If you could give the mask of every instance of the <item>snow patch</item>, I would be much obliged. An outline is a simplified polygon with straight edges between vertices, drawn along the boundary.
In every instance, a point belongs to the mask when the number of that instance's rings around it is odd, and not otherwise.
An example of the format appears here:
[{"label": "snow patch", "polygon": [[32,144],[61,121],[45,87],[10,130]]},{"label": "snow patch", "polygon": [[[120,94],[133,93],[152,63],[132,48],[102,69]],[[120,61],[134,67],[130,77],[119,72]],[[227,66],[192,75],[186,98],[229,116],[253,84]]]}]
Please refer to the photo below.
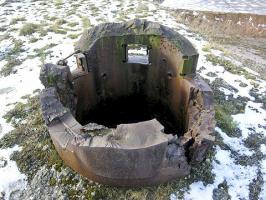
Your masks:
[{"label": "snow patch", "polygon": [[214,129],[219,133],[222,138],[224,143],[228,145],[233,151],[235,151],[241,155],[252,156],[252,154],[255,152],[250,150],[246,147],[245,148],[243,141],[241,137],[239,138],[234,137],[230,137],[219,128],[217,127]]},{"label": "snow patch", "polygon": [[250,134],[255,134],[253,133],[260,134],[264,134],[262,135],[266,136],[266,130],[265,132],[266,122],[266,111],[260,107],[262,107],[262,105],[261,103],[257,103],[250,101],[246,103],[245,112],[240,114],[232,115],[234,121],[238,123],[238,126],[242,132],[242,135],[245,140]]},{"label": "snow patch", "polygon": [[[213,184],[204,185],[204,183],[200,181],[191,184],[189,190],[185,194],[185,198],[183,199],[190,200],[195,200],[193,199],[202,200],[212,200],[213,190],[218,187],[220,183],[226,182],[228,186],[228,192],[232,199],[249,199],[249,185],[253,178],[256,175],[258,167],[254,166],[244,166],[236,164],[234,160],[231,155],[231,151],[223,150],[219,147],[216,147],[216,153],[215,158],[213,162],[213,168],[212,173],[216,176]],[[171,199],[177,199],[175,195],[171,195]]]},{"label": "snow patch", "polygon": [[0,191],[5,191],[5,197],[8,199],[11,192],[15,190],[16,189],[21,189],[25,188],[26,184],[26,176],[20,173],[18,169],[15,161],[10,160],[10,156],[14,151],[18,151],[21,149],[17,146],[12,147],[14,148],[0,149],[0,158],[3,158],[7,163],[0,171]]}]

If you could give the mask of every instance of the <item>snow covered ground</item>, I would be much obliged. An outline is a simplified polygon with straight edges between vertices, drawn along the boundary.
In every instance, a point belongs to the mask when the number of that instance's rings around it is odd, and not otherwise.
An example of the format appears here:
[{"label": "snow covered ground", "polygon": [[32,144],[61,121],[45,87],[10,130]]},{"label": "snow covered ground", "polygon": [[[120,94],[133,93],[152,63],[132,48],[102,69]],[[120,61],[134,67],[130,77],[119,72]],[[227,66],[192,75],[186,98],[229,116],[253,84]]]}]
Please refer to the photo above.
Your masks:
[{"label": "snow covered ground", "polygon": [[[249,185],[257,177],[257,173],[261,171],[264,182],[259,197],[266,200],[266,146],[262,144],[257,150],[265,156],[257,163],[246,165],[237,162],[237,158],[243,156],[252,157],[255,152],[245,144],[246,139],[251,135],[259,134],[266,139],[266,111],[262,108],[262,104],[256,102],[250,92],[257,83],[256,94],[266,94],[266,81],[259,78],[255,72],[248,72],[257,78],[251,80],[242,75],[234,74],[226,70],[223,66],[216,65],[206,60],[207,53],[201,49],[209,43],[199,35],[190,33],[189,27],[176,23],[175,19],[166,8],[158,5],[152,1],[124,0],[126,1],[112,0],[44,1],[0,1],[1,6],[0,11],[0,70],[7,66],[9,56],[13,56],[12,59],[20,59],[20,64],[14,66],[13,72],[9,75],[0,77],[0,138],[12,130],[12,126],[3,119],[4,114],[18,101],[23,101],[21,97],[31,93],[36,89],[42,89],[39,79],[40,65],[44,62],[51,62],[55,63],[58,59],[66,56],[74,51],[74,45],[84,28],[104,22],[118,22],[139,17],[153,21],[157,21],[174,29],[189,39],[199,51],[199,58],[198,69],[205,67],[199,72],[202,77],[212,82],[220,78],[237,90],[232,90],[222,87],[218,88],[228,97],[232,94],[234,99],[244,97],[248,99],[244,113],[238,113],[232,116],[241,131],[240,137],[231,137],[219,127],[216,127],[216,131],[222,139],[223,143],[229,147],[224,150],[219,144],[215,145],[215,154],[214,159],[211,163],[214,176],[214,183],[205,185],[203,181],[194,181],[184,193],[184,199],[213,199],[213,190],[225,181],[228,186],[228,193],[232,199],[249,199],[250,190]],[[252,0],[248,1],[240,0],[223,1],[195,0],[180,1],[166,0],[163,5],[177,8],[196,9],[211,9],[217,11],[229,11],[246,12],[255,12],[259,14],[266,14],[266,2],[262,0]],[[0,149],[0,160],[6,163],[0,170],[0,191],[6,192],[6,199],[12,190],[23,189],[26,184],[26,177],[18,171],[15,162],[9,159],[12,152],[20,148],[16,146],[11,149]],[[26,23],[33,23],[37,26],[32,34],[21,35],[20,31]],[[230,60],[222,51],[211,49],[211,54]],[[178,199],[180,191],[177,191],[171,195],[171,199]],[[20,50],[13,51],[17,41],[21,41]],[[247,84],[247,87],[241,87],[240,82]],[[216,76],[208,76],[211,71]],[[44,31],[49,27],[52,31]],[[242,64],[238,62],[239,68]],[[73,65],[73,60],[69,63]]]},{"label": "snow covered ground", "polygon": [[183,9],[199,11],[207,11],[220,12],[241,13],[248,13],[265,15],[266,13],[266,1],[264,0],[218,0],[220,1],[214,0],[166,0],[161,4],[164,6],[177,9]]},{"label": "snow covered ground", "polygon": [[[254,87],[250,83],[251,80],[246,79],[245,77],[230,73],[221,66],[214,66],[205,59],[206,52],[202,51],[202,47],[207,43],[202,39],[196,38],[188,36],[185,30],[181,30],[180,33],[187,35],[187,37],[197,48],[199,50],[200,56],[198,67],[204,66],[205,69],[200,72],[201,76],[208,79],[212,82],[216,79],[221,78],[229,85],[237,89],[237,92],[230,91],[226,91],[224,95],[233,95],[235,99],[239,96],[242,97],[246,97],[250,100],[246,104],[244,113],[238,114],[232,116],[234,120],[238,125],[241,131],[241,137],[230,137],[218,127],[216,127],[216,131],[222,138],[224,143],[229,146],[229,150],[222,150],[218,144],[215,148],[215,159],[212,163],[213,167],[212,171],[215,175],[215,179],[213,184],[204,185],[201,181],[193,183],[190,187],[190,190],[185,193],[185,199],[200,199],[204,200],[213,198],[213,190],[224,181],[226,181],[229,187],[228,192],[232,199],[250,199],[249,194],[249,185],[257,175],[259,170],[263,173],[264,185],[261,193],[259,197],[261,199],[266,199],[265,187],[266,183],[265,158],[260,161],[260,165],[251,165],[245,166],[236,163],[235,154],[238,156],[245,155],[249,157],[253,156],[254,151],[248,148],[244,145],[244,141],[249,135],[256,134],[263,134],[266,138],[266,110],[262,109],[262,104],[254,102],[254,98],[249,95],[249,91]],[[258,93],[266,94],[266,81],[257,78],[260,90],[259,89]],[[237,83],[241,80],[248,85],[245,87],[240,87]],[[209,72],[213,72],[217,75],[214,78],[207,75]],[[218,55],[222,55],[222,51],[215,50],[214,54]],[[264,155],[265,153],[265,145],[261,145],[261,150]],[[172,194],[171,199],[176,199],[176,195]]]}]

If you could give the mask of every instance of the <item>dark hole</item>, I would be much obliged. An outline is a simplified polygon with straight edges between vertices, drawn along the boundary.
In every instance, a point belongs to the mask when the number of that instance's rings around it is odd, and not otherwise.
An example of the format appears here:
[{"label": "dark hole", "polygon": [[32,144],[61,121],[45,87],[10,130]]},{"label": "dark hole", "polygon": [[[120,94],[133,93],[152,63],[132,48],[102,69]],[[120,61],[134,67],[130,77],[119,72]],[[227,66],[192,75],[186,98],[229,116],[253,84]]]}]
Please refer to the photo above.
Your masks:
[{"label": "dark hole", "polygon": [[164,127],[164,132],[173,134],[182,135],[183,133],[183,128],[173,115],[168,106],[164,105],[160,103],[155,103],[146,99],[145,97],[138,95],[134,95],[136,96],[122,97],[114,99],[110,99],[99,102],[97,105],[90,109],[90,111],[82,114],[82,119],[78,119],[82,125],[89,123],[95,123],[103,125],[110,128],[116,128],[117,125],[125,123],[135,123],[156,118]]},{"label": "dark hole", "polygon": [[189,57],[185,55],[182,57],[184,60],[188,60],[189,58]]},{"label": "dark hole", "polygon": [[188,161],[191,161],[190,149],[189,148],[194,144],[195,140],[194,138],[191,138],[187,143],[185,146],[185,155],[188,159]]},{"label": "dark hole", "polygon": [[102,73],[101,76],[103,79],[106,79],[107,76],[106,73]]},{"label": "dark hole", "polygon": [[172,79],[173,76],[171,72],[168,72],[167,75],[168,75],[168,79]]}]

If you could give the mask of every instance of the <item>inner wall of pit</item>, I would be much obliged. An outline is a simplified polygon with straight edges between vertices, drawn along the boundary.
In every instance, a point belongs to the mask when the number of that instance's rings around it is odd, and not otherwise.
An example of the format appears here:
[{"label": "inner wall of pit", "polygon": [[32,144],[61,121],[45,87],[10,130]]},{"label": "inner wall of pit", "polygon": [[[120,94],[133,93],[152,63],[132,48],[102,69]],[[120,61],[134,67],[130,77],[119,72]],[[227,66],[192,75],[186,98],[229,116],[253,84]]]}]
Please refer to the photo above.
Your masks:
[{"label": "inner wall of pit", "polygon": [[[82,124],[86,124],[89,122],[94,122],[113,127],[120,123],[128,123],[147,120],[150,118],[157,118],[161,124],[165,126],[165,132],[175,134],[182,135],[187,131],[188,121],[187,111],[189,94],[188,84],[180,74],[184,63],[183,55],[177,47],[166,39],[160,36],[148,35],[129,35],[127,36],[103,37],[94,42],[90,49],[85,52],[87,65],[86,69],[79,68],[72,73],[74,81],[74,86],[77,97],[76,119]],[[124,62],[125,51],[124,44],[140,44],[150,46],[149,57],[150,65],[144,65],[136,63],[130,63]],[[115,116],[122,109],[125,115]],[[115,120],[112,124],[104,123],[113,119]],[[132,114],[132,118],[128,117]]]}]

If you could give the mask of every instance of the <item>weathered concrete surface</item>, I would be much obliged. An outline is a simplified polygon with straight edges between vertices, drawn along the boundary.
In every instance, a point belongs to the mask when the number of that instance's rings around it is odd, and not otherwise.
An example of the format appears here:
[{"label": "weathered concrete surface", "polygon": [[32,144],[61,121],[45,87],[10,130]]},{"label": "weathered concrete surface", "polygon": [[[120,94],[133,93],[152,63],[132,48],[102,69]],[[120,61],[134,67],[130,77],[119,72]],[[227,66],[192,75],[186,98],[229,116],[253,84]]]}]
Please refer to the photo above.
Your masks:
[{"label": "weathered concrete surface", "polygon": [[[71,110],[74,115],[73,111],[74,112],[75,111],[76,101],[74,95],[73,86],[71,82],[72,80],[71,74],[69,68],[70,67],[63,66],[61,65],[45,64],[41,69],[40,75],[40,79],[45,88],[54,87],[55,87],[56,91],[59,96],[59,98],[63,105]],[[46,97],[49,98],[49,95]]]},{"label": "weathered concrete surface", "polygon": [[[81,51],[78,61],[77,69],[70,74],[69,67],[49,64],[43,66],[40,78],[46,87],[41,96],[42,111],[50,132],[51,137],[58,152],[67,165],[92,180],[110,185],[125,186],[136,186],[157,184],[188,175],[190,171],[190,164],[196,164],[203,160],[214,139],[212,132],[214,128],[214,115],[211,89],[195,73],[198,56],[197,52],[189,42],[181,36],[170,29],[155,23],[139,20],[135,20],[127,23],[115,24],[106,24],[98,26],[85,33],[77,46]],[[106,121],[111,121],[104,116],[108,111],[104,106],[110,102],[117,102],[121,102],[121,106],[126,108],[121,112],[127,112],[129,108],[138,109],[139,105],[151,120],[141,120],[135,123],[116,124],[116,127],[107,127],[95,124],[93,120],[99,116]],[[145,65],[138,63],[129,63],[123,60],[127,54],[127,44],[139,44],[146,45],[148,49],[149,63]],[[124,100],[137,97],[145,104],[140,105]],[[98,109],[98,114],[92,111]]]},{"label": "weathered concrete surface", "polygon": [[172,134],[167,135],[163,133],[164,127],[155,119],[151,120],[137,123],[127,124],[121,124],[117,126],[117,128],[108,133],[104,135],[99,136],[95,136],[91,142],[91,147],[101,147],[112,146],[121,148],[126,149],[130,149],[145,148],[162,143],[163,142],[167,142],[173,138]]},{"label": "weathered concrete surface", "polygon": [[[150,45],[156,46],[158,41],[156,35],[167,40],[173,45],[181,52],[183,56],[193,59],[194,63],[191,63],[192,66],[186,69],[191,71],[188,73],[195,73],[197,62],[198,53],[191,43],[184,37],[171,29],[158,23],[151,22],[144,20],[135,19],[124,23],[107,23],[99,25],[94,28],[84,32],[76,47],[77,50],[85,51],[89,56],[95,58],[96,60],[94,51],[96,50],[94,44],[100,39],[117,38],[117,42],[119,46],[125,43],[123,42],[134,43],[140,43]],[[149,38],[144,36],[149,36],[150,40],[147,39]],[[124,36],[120,39],[119,36]],[[153,38],[155,40],[153,43]]]},{"label": "weathered concrete surface", "polygon": [[54,87],[50,87],[48,88],[43,90],[40,97],[42,101],[41,100],[41,105],[43,113],[44,118],[46,123],[49,124],[55,119],[57,119],[63,116],[70,111],[68,110],[70,109],[65,108],[60,101],[56,90]]}]

